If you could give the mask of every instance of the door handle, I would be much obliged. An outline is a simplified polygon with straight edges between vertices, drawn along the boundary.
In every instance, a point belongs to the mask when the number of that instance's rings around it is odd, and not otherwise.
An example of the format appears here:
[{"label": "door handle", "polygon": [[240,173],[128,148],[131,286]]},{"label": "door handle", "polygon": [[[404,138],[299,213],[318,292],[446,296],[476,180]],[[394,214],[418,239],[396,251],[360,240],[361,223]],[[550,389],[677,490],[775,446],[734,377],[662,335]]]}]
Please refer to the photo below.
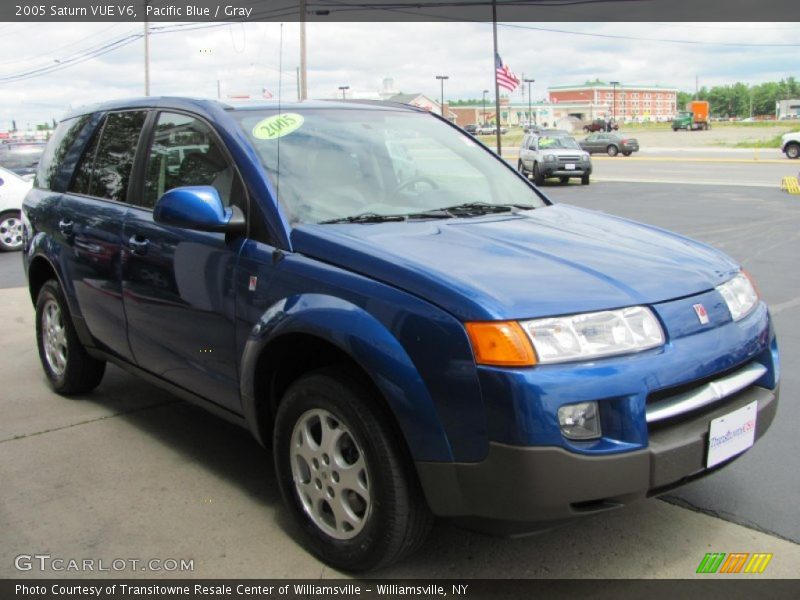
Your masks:
[{"label": "door handle", "polygon": [[69,237],[73,235],[73,231],[74,221],[66,219],[62,219],[58,224],[58,226],[61,232],[65,237]]},{"label": "door handle", "polygon": [[129,239],[128,244],[130,249],[133,254],[138,255],[143,255],[147,254],[147,250],[149,245],[149,241],[148,239],[138,235],[134,235]]}]

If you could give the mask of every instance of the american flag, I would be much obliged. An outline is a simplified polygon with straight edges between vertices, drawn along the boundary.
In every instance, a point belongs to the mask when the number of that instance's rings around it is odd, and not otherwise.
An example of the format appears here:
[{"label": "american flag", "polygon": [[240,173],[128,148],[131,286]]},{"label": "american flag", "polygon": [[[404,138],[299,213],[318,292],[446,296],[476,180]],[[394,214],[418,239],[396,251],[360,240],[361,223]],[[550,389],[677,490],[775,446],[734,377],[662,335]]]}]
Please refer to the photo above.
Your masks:
[{"label": "american flag", "polygon": [[520,82],[519,78],[514,74],[508,66],[503,63],[498,53],[495,56],[496,74],[496,78],[498,85],[512,92],[517,88]]}]

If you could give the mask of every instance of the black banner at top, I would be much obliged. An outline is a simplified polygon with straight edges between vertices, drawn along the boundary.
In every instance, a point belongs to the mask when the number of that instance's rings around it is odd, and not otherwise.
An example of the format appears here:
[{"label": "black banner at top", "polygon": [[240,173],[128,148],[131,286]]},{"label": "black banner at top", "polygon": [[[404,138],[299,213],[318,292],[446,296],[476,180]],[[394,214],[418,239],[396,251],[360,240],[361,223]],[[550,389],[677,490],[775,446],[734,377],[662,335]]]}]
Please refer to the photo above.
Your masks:
[{"label": "black banner at top", "polygon": [[[133,21],[172,22],[208,22],[297,21],[304,17],[307,21],[336,22],[492,21],[492,0],[4,0],[0,5],[0,21],[55,22],[118,22]],[[800,3],[796,0],[729,0],[706,2],[695,0],[496,0],[498,21],[516,22],[688,22],[721,21],[766,22],[771,21],[800,22]]]}]

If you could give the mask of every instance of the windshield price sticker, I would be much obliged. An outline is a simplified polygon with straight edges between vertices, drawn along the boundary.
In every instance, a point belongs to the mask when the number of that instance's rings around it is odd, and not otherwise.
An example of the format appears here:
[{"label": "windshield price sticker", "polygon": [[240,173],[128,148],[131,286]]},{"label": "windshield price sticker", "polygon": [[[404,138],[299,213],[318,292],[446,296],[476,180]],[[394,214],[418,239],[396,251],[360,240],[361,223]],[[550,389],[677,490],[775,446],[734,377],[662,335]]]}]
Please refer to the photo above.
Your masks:
[{"label": "windshield price sticker", "polygon": [[260,121],[253,127],[252,132],[253,137],[260,140],[273,140],[291,134],[302,126],[304,122],[304,117],[296,113],[283,113],[266,118]]}]

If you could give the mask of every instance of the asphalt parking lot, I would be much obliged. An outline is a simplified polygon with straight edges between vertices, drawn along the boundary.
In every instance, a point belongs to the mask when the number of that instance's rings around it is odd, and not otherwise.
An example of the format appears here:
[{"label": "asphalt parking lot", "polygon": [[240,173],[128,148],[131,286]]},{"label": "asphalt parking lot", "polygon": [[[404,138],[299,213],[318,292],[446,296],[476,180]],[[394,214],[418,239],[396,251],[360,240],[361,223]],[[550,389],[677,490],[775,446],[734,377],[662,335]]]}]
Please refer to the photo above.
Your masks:
[{"label": "asphalt parking lot", "polygon": [[[96,393],[66,400],[51,393],[44,383],[33,338],[33,311],[22,281],[19,254],[0,254],[0,306],[6,327],[0,362],[4,392],[0,398],[0,462],[3,472],[0,494],[0,577],[19,576],[13,561],[18,554],[46,553],[65,558],[193,559],[194,571],[166,575],[204,577],[339,577],[296,545],[296,534],[280,502],[269,452],[256,445],[249,434],[112,367]],[[772,429],[752,451],[720,472],[680,490],[664,501],[650,500],[533,537],[512,540],[484,537],[440,522],[419,554],[377,575],[384,577],[692,577],[705,552],[772,552],[775,556],[763,576],[796,577],[800,556],[800,477],[800,444],[794,428],[800,420],[798,352],[800,348],[800,273],[795,264],[800,248],[800,202],[773,188],[672,184],[598,183],[589,186],[547,186],[547,191],[554,199],[659,225],[711,243],[736,257],[755,277],[774,315],[783,359],[782,400]],[[127,577],[165,575],[151,572],[123,571],[109,575]],[[30,571],[25,577],[51,577],[54,573]]]}]

